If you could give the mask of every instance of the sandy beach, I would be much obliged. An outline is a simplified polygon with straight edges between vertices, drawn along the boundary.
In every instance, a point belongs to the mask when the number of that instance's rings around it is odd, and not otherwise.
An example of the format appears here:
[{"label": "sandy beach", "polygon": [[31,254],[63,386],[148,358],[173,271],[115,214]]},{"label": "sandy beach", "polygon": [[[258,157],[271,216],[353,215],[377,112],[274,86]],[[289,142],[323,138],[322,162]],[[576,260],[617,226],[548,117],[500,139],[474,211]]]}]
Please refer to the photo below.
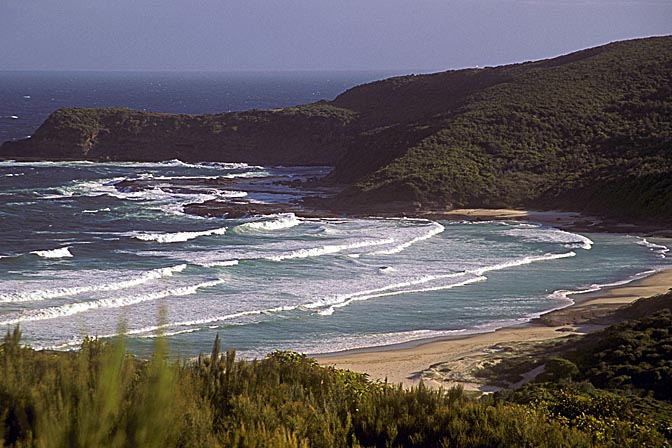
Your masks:
[{"label": "sandy beach", "polygon": [[573,295],[574,304],[566,308],[550,312],[529,323],[500,329],[494,332],[477,334],[459,338],[430,340],[396,346],[381,347],[316,356],[320,364],[365,373],[375,380],[386,380],[390,383],[400,383],[405,387],[417,386],[421,381],[429,387],[449,387],[460,383],[467,390],[495,390],[473,377],[473,371],[485,362],[493,359],[502,351],[511,352],[529,345],[552,339],[565,337],[569,334],[586,333],[600,330],[610,323],[605,316],[617,309],[640,298],[664,293],[672,288],[672,268],[621,286],[604,289],[596,292]]}]

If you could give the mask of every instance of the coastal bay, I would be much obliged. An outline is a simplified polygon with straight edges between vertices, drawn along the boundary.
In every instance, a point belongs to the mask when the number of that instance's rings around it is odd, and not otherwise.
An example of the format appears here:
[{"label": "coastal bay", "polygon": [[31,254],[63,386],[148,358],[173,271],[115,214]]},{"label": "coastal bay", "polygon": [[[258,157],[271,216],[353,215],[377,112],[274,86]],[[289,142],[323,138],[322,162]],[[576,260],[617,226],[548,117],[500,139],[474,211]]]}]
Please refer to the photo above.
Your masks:
[{"label": "coastal bay", "polygon": [[[614,311],[639,299],[669,292],[672,287],[672,270],[666,270],[624,285],[609,287],[596,292],[573,295],[574,304],[562,309],[550,312],[528,323],[499,329],[493,332],[477,334],[462,337],[440,338],[393,346],[372,348],[316,356],[321,365],[365,373],[373,380],[384,381],[394,384],[403,384],[405,388],[416,387],[421,383],[429,387],[445,389],[459,384],[466,390],[486,392],[500,389],[486,385],[473,374],[486,363],[492,362],[505,356],[511,357],[517,355],[520,348],[550,340],[564,338],[569,334],[585,334],[601,330],[617,321],[612,318]],[[542,372],[538,371],[515,386],[520,387]]]}]

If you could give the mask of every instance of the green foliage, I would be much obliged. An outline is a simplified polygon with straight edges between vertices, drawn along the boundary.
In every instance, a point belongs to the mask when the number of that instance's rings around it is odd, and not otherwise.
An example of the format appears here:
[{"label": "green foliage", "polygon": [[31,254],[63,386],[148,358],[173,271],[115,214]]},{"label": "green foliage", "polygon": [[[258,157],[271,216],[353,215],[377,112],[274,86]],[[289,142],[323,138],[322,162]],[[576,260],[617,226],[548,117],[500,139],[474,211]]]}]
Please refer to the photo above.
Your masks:
[{"label": "green foliage", "polygon": [[[87,446],[266,447],[339,447],[362,446],[454,447],[521,446],[573,447],[590,446],[591,433],[549,419],[547,415],[527,405],[498,402],[489,403],[467,398],[459,388],[443,391],[430,390],[422,386],[409,391],[383,383],[369,381],[364,375],[348,371],[320,367],[313,359],[291,352],[275,352],[260,361],[236,360],[233,351],[214,357],[201,357],[192,362],[169,362],[166,358],[165,340],[159,338],[154,355],[146,362],[125,354],[123,338],[106,343],[88,338],[77,353],[38,352],[19,346],[20,330],[14,329],[0,347],[2,358],[0,382],[0,435],[6,446],[67,447]],[[212,351],[217,354],[219,347],[216,343]]]},{"label": "green foliage", "polygon": [[[344,200],[372,202],[401,200],[421,202],[425,206],[479,207],[520,206],[582,210],[622,217],[668,220],[672,215],[672,101],[672,38],[666,37],[615,43],[551,60],[479,70],[465,70],[412,77],[395,78],[352,89],[336,99],[335,104],[354,109],[380,129],[375,141],[359,141],[338,164],[332,178],[358,182],[342,196]],[[417,138],[401,139],[398,131],[402,125],[408,134]],[[361,176],[353,180],[353,166]],[[423,133],[413,133],[409,129],[423,129]]]},{"label": "green foliage", "polygon": [[[234,350],[220,353],[220,340],[216,337],[211,355],[189,362],[169,361],[166,339],[158,338],[151,360],[139,360],[127,354],[123,336],[106,343],[87,338],[78,353],[39,352],[20,346],[20,328],[8,331],[0,347],[0,439],[5,446],[26,447],[311,447],[479,447],[502,446],[531,447],[663,447],[672,445],[672,406],[669,395],[670,338],[672,293],[638,302],[631,307],[636,319],[583,338],[553,345],[551,359],[539,359],[547,369],[537,380],[549,381],[477,400],[466,396],[461,388],[434,391],[421,385],[409,391],[388,383],[372,382],[363,374],[319,366],[316,360],[295,352],[275,351],[262,360],[237,360]],[[596,389],[593,385],[615,390]]]},{"label": "green foliage", "polygon": [[327,164],[336,166],[328,180],[348,185],[337,204],[347,209],[368,209],[379,203],[400,202],[427,207],[515,207],[562,208],[632,219],[644,219],[667,222],[672,214],[672,37],[656,37],[614,43],[549,60],[481,69],[458,70],[427,75],[397,77],[349,89],[334,100],[265,111],[258,110],[197,116],[161,114],[120,109],[63,109],[52,114],[30,139],[5,143],[0,150],[0,157],[44,157],[54,159],[127,160],[244,161],[249,163],[295,165]]},{"label": "green foliage", "polygon": [[671,442],[660,430],[660,423],[655,420],[655,414],[640,413],[634,406],[632,401],[618,395],[603,391],[580,387],[581,385],[560,386],[549,384],[543,386],[528,386],[512,395],[509,400],[530,406],[550,420],[591,435],[593,445],[600,446],[625,447],[658,447],[671,446]]}]

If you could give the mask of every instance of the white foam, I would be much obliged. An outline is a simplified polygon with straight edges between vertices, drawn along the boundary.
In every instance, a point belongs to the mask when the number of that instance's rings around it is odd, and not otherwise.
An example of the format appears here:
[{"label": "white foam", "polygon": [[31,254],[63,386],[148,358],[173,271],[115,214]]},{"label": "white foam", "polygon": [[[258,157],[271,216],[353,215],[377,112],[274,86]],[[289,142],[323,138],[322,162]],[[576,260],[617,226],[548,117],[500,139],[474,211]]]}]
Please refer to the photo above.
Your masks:
[{"label": "white foam", "polygon": [[[557,290],[548,295],[549,299],[564,300],[568,302],[566,306],[575,302],[570,296],[596,292],[604,289],[618,286],[622,286],[647,277],[652,274],[658,272],[658,270],[651,270],[638,273],[626,279],[604,284],[592,284],[577,290]],[[545,311],[544,314],[553,310]],[[538,315],[533,316],[538,318]]]},{"label": "white foam", "polygon": [[70,251],[68,247],[57,248],[57,249],[41,251],[32,251],[31,253],[44,258],[54,259],[57,258],[64,258],[73,257],[73,255]]},{"label": "white foam", "polygon": [[144,233],[136,232],[129,234],[132,237],[144,241],[152,241],[160,243],[167,243],[184,242],[204,236],[223,235],[226,233],[227,228],[225,227],[218,228],[204,231],[194,232],[159,233]]},{"label": "white foam", "polygon": [[396,246],[390,249],[373,252],[372,255],[386,255],[395,254],[401,252],[407,248],[421,241],[429,239],[438,234],[442,233],[445,229],[445,227],[439,223],[433,222],[425,234],[416,237],[410,240]]},{"label": "white foam", "polygon": [[582,235],[568,232],[554,228],[538,226],[531,228],[529,224],[524,227],[519,225],[514,228],[503,233],[508,235],[523,239],[523,240],[532,242],[555,243],[561,243],[564,247],[573,248],[581,248],[586,250],[590,250],[594,244],[592,240]]},{"label": "white foam", "polygon": [[529,264],[541,261],[547,261],[573,257],[577,254],[573,252],[566,252],[568,253],[555,254],[549,253],[539,256],[526,256],[518,259],[505,262],[468,271],[469,272],[477,275],[481,275],[487,272],[496,271]]},{"label": "white foam", "polygon": [[[205,325],[215,329],[211,324],[218,322],[223,322],[240,318],[259,315],[266,315],[280,312],[284,312],[296,310],[299,306],[281,306],[267,309],[244,311],[223,315],[210,316],[199,319],[172,322],[160,325],[150,326],[126,331],[125,335],[140,335],[150,333],[156,333],[153,335],[142,336],[145,337],[156,337],[163,334],[159,331],[168,328],[203,326]],[[99,336],[102,338],[109,338],[118,335],[114,334]],[[183,332],[188,332],[197,331],[197,328],[189,331],[183,330],[177,330]]]},{"label": "white foam", "polygon": [[226,267],[235,266],[239,264],[239,260],[226,260],[222,261],[218,261],[205,263],[201,264],[201,266],[208,267]]},{"label": "white foam", "polygon": [[263,258],[272,261],[281,261],[289,259],[298,259],[333,254],[348,250],[374,246],[390,244],[395,241],[391,238],[385,238],[387,239],[369,240],[365,240],[347,244],[342,244],[326,245],[312,248],[296,250],[279,255],[267,256]]},{"label": "white foam", "polygon": [[181,296],[194,294],[200,289],[213,287],[223,283],[224,281],[220,279],[198,284],[134,296],[111,298],[80,302],[71,303],[59,306],[27,311],[15,318],[0,322],[0,326],[15,325],[21,323],[54,319],[71,316],[77,314],[97,309],[105,309],[118,308],[169,297]]},{"label": "white foam", "polygon": [[246,169],[255,170],[264,170],[263,166],[250,165],[246,163],[205,162],[187,163],[176,159],[160,162],[94,162],[85,160],[75,161],[65,161],[61,162],[53,161],[41,161],[25,162],[13,160],[0,161],[0,166],[22,166],[39,167],[62,166],[79,166],[96,164],[96,166],[105,167],[149,168],[171,168],[169,167],[226,170],[242,170]]},{"label": "white foam", "polygon": [[112,210],[109,208],[102,208],[104,209],[88,210],[83,210],[82,213],[92,214],[104,212],[109,212]]},{"label": "white foam", "polygon": [[409,294],[429,292],[451,289],[457,287],[465,286],[474,283],[485,281],[488,279],[484,276],[474,277],[460,282],[437,286],[433,287],[413,289],[408,289],[396,291],[383,292],[365,295],[351,295],[348,299],[331,305],[327,309],[316,312],[320,315],[325,316],[329,316],[333,314],[336,308],[342,308],[354,302],[368,300],[374,298],[386,297],[404,294]]},{"label": "white foam", "polygon": [[661,244],[653,243],[644,238],[638,237],[636,244],[646,247],[651,251],[655,253],[659,258],[666,258],[668,253],[670,252],[670,248],[666,246]]},{"label": "white foam", "polygon": [[[57,288],[40,290],[0,293],[0,303],[5,302],[25,302],[46,300],[61,297],[74,296],[86,293],[95,292],[113,291],[131,288],[158,279],[171,276],[176,273],[182,272],[187,266],[186,264],[181,264],[176,266],[155,269],[133,277],[129,279],[115,282],[73,287]],[[101,276],[106,274],[101,272]]]},{"label": "white foam", "polygon": [[246,231],[262,232],[288,229],[298,225],[302,222],[296,217],[294,213],[286,213],[282,214],[272,215],[265,216],[263,220],[248,222],[235,227],[233,231],[240,232],[248,232]]},{"label": "white foam", "polygon": [[[372,298],[384,297],[404,294],[428,292],[453,288],[487,280],[485,273],[533,263],[541,261],[547,261],[576,256],[573,252],[561,254],[547,254],[540,256],[529,256],[497,264],[455,273],[436,275],[430,275],[370,290],[324,298],[312,303],[303,305],[303,308],[312,309],[327,308],[317,313],[323,315],[330,315],[334,313],[328,308],[339,308],[348,305],[353,302],[365,300]],[[452,283],[418,289],[410,287],[462,276],[469,276],[473,277],[456,283]]]}]

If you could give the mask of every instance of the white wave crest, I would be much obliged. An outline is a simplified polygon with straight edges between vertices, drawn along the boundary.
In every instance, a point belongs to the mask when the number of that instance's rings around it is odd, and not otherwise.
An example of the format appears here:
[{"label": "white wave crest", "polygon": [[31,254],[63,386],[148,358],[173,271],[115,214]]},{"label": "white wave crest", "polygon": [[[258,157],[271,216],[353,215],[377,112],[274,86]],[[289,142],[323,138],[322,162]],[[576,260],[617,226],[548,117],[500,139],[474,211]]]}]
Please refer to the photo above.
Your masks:
[{"label": "white wave crest", "polygon": [[74,255],[70,252],[69,247],[56,248],[58,249],[39,251],[33,251],[29,253],[31,253],[44,258],[54,259],[55,258],[64,258],[73,257]]},{"label": "white wave crest", "polygon": [[533,242],[554,243],[561,243],[564,247],[573,248],[581,248],[586,250],[590,250],[594,244],[592,240],[582,235],[569,232],[553,228],[539,226],[533,227],[521,227],[519,224],[516,228],[506,231],[505,234]]},{"label": "white wave crest", "polygon": [[468,271],[469,272],[477,275],[481,275],[487,272],[496,271],[529,264],[541,261],[549,261],[559,259],[568,258],[576,256],[576,252],[566,252],[568,253],[555,254],[549,253],[538,256],[526,256],[518,259],[505,262]]},{"label": "white wave crest", "polygon": [[46,300],[61,297],[72,296],[92,292],[97,292],[112,291],[131,288],[148,282],[154,280],[171,276],[184,270],[188,266],[185,264],[181,264],[176,266],[155,269],[129,279],[111,283],[96,284],[84,286],[60,288],[23,292],[18,292],[0,293],[0,303],[5,302],[25,302]]},{"label": "white wave crest", "polygon": [[389,249],[373,252],[372,255],[388,255],[395,254],[401,252],[407,248],[418,242],[429,239],[438,234],[442,233],[445,229],[445,227],[439,223],[433,222],[426,233]]},{"label": "white wave crest", "polygon": [[92,214],[104,212],[109,212],[112,210],[109,208],[102,208],[104,209],[87,210],[83,210],[82,213],[88,214]]},{"label": "white wave crest", "polygon": [[206,267],[226,267],[235,266],[239,264],[239,260],[225,260],[223,261],[218,261],[201,263],[200,265]]},{"label": "white wave crest", "polygon": [[285,214],[269,215],[263,218],[271,218],[262,220],[245,223],[234,228],[234,231],[239,232],[252,231],[261,232],[288,229],[298,225],[302,222],[296,217],[294,213],[283,213]]},{"label": "white wave crest", "polygon": [[465,286],[474,283],[485,281],[488,279],[484,276],[478,276],[460,282],[442,285],[433,287],[384,292],[365,295],[352,295],[347,299],[340,302],[329,305],[326,309],[318,311],[317,314],[324,316],[329,316],[333,314],[336,308],[341,308],[357,301],[363,301],[371,299],[398,295],[428,292],[451,289],[456,287]]},{"label": "white wave crest", "polygon": [[15,318],[6,321],[0,322],[0,326],[15,325],[24,322],[40,321],[65,317],[97,309],[106,309],[117,308],[170,297],[181,296],[195,294],[199,289],[213,287],[223,283],[223,280],[219,279],[198,284],[161,291],[153,293],[133,296],[110,298],[81,302],[71,303],[59,306],[27,311]]},{"label": "white wave crest", "polygon": [[167,243],[184,242],[204,236],[221,235],[225,235],[227,228],[225,227],[224,227],[198,232],[187,232],[165,233],[134,233],[130,234],[133,238],[145,241],[152,241],[160,243]]},{"label": "white wave crest", "polygon": [[666,258],[668,253],[670,252],[670,248],[666,246],[661,244],[653,243],[644,238],[638,237],[636,244],[646,247],[651,251],[655,253],[659,258]]},{"label": "white wave crest", "polygon": [[385,239],[373,240],[365,240],[347,244],[333,245],[327,245],[306,249],[301,249],[279,255],[263,257],[266,259],[272,261],[281,261],[289,259],[295,259],[312,257],[316,257],[324,255],[333,254],[348,250],[374,246],[384,245],[393,243],[395,241],[389,237]]},{"label": "white wave crest", "polygon": [[[316,309],[325,308],[317,313],[324,316],[333,314],[333,309],[346,306],[353,302],[375,298],[414,293],[428,292],[453,288],[487,280],[485,273],[533,263],[541,261],[547,261],[576,256],[574,252],[560,254],[547,254],[540,256],[529,256],[497,264],[455,273],[425,276],[415,279],[390,285],[375,289],[348,294],[325,298],[302,306],[307,309]],[[409,287],[460,277],[468,276],[472,277],[456,283],[443,284],[417,289]]]}]

